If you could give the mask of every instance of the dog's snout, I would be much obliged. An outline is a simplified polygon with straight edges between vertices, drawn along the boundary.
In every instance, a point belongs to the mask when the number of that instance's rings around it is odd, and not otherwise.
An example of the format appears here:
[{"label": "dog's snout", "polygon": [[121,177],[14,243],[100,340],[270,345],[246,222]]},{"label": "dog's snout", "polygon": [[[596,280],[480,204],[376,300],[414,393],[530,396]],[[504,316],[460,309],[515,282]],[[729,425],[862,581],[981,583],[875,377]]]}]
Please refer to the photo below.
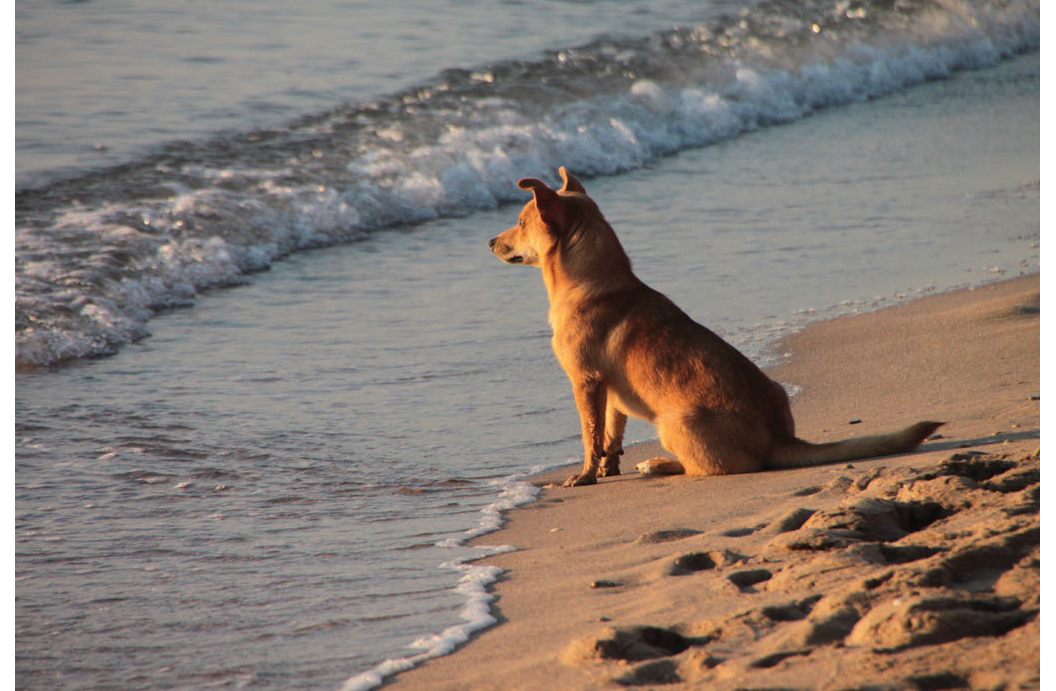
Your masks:
[{"label": "dog's snout", "polygon": [[488,244],[489,248],[493,249],[497,241],[497,237],[494,237],[489,240]]}]

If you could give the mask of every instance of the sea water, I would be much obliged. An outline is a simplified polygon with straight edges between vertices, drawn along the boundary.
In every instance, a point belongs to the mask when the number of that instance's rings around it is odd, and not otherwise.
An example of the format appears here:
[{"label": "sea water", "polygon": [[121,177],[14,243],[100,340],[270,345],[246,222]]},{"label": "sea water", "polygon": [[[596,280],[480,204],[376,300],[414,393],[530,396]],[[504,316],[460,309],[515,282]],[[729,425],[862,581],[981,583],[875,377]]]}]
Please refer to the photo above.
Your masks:
[{"label": "sea water", "polygon": [[[1038,270],[1038,7],[1036,3],[768,3],[761,5],[611,2],[409,3],[399,11],[352,2],[316,3],[295,12],[270,2],[212,8],[19,3],[18,192],[16,196],[16,664],[18,688],[369,688],[391,673],[452,649],[494,620],[486,587],[497,574],[467,539],[498,526],[501,512],[534,496],[525,476],[578,455],[578,423],[567,382],[549,351],[545,293],[536,270],[503,265],[488,253],[486,240],[512,224],[526,196],[513,183],[528,174],[555,182],[558,164],[580,175],[620,235],[639,275],[758,361],[773,362],[773,339],[814,319],[876,308],[909,297]],[[641,423],[629,427],[633,440],[653,434]]]}]

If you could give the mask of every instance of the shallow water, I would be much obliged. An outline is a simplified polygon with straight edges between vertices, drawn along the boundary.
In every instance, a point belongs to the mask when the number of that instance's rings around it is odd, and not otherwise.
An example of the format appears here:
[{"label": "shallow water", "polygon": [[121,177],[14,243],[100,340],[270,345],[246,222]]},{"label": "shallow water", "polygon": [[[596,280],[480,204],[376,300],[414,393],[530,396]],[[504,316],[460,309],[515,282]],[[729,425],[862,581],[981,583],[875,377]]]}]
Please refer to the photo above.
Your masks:
[{"label": "shallow water", "polygon": [[[292,258],[249,287],[214,294],[198,307],[161,318],[155,336],[110,359],[79,363],[49,376],[19,380],[19,653],[24,661],[21,678],[34,687],[66,659],[80,659],[80,679],[161,686],[198,684],[210,677],[288,688],[315,688],[391,652],[417,635],[431,632],[439,612],[454,624],[464,598],[450,590],[456,577],[435,568],[463,552],[432,545],[475,526],[498,490],[487,483],[519,469],[509,450],[522,446],[522,470],[550,453],[530,428],[506,431],[500,445],[481,446],[480,439],[512,411],[482,404],[476,391],[493,389],[507,374],[482,365],[481,346],[509,342],[492,316],[501,307],[465,304],[463,310],[437,309],[442,297],[423,285],[422,265],[440,258],[419,233],[394,234],[386,248],[350,247]],[[444,247],[444,264],[427,272],[448,286],[471,257],[467,244]],[[537,335],[538,355],[545,355],[545,336]]]},{"label": "shallow water", "polygon": [[[16,397],[16,659],[19,688],[198,687],[334,688],[385,660],[450,649],[468,629],[486,624],[486,574],[455,563],[479,553],[460,544],[467,535],[494,524],[493,504],[531,496],[512,476],[576,457],[581,445],[570,390],[549,349],[545,296],[537,270],[502,265],[487,251],[486,240],[515,222],[516,203],[360,235],[356,242],[292,254],[238,287],[201,292],[190,309],[169,310],[149,321],[150,337],[122,346],[117,355],[18,375]],[[1035,53],[870,100],[818,111],[799,121],[653,160],[619,176],[585,177],[587,187],[615,227],[642,278],[762,363],[781,356],[768,349],[774,338],[814,319],[883,306],[916,295],[1038,270],[1038,59]],[[648,439],[651,429],[636,423],[628,437]],[[447,633],[406,649],[417,637]]]}]

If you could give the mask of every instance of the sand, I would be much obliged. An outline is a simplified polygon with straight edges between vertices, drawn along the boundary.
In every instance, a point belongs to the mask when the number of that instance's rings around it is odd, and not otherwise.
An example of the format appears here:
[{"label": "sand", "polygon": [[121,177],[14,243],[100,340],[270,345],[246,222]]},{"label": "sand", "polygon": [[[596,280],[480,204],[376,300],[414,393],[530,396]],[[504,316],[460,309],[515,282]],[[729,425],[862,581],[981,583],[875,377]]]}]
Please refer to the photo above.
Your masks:
[{"label": "sand", "polygon": [[[486,561],[506,570],[494,589],[498,625],[483,632],[454,654],[433,660],[390,681],[389,687],[412,689],[603,689],[607,688],[798,689],[1028,689],[1040,685],[1040,279],[1036,274],[983,287],[924,298],[883,311],[816,324],[779,344],[786,361],[769,372],[774,379],[800,388],[792,403],[799,436],[815,442],[887,431],[921,419],[946,420],[938,435],[912,454],[812,468],[711,478],[647,477],[628,474],[582,488],[544,487],[537,502],[509,513],[506,528],[477,541],[519,548]],[[657,450],[647,444],[629,451],[622,464],[625,473]],[[567,469],[539,479],[541,486],[564,479]]]}]

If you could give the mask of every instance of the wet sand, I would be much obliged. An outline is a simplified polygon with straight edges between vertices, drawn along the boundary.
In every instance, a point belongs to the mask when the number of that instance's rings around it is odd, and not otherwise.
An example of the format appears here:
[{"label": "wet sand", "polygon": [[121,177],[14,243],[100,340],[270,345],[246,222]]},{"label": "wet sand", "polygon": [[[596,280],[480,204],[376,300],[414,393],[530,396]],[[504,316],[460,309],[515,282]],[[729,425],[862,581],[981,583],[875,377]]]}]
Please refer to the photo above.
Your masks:
[{"label": "wet sand", "polygon": [[623,459],[624,475],[587,488],[560,488],[567,468],[537,480],[544,487],[537,502],[509,514],[506,528],[477,541],[519,548],[486,561],[507,570],[494,589],[498,623],[458,651],[394,678],[387,687],[414,689],[782,688],[809,689],[1038,688],[1040,647],[1040,278],[1030,275],[975,289],[932,296],[879,312],[818,323],[778,345],[786,360],[768,373],[777,380],[800,389],[792,402],[799,436],[815,442],[888,431],[921,419],[946,420],[938,435],[912,454],[803,469],[711,478],[647,477],[632,475],[634,464],[657,453],[652,444],[635,447]]}]

